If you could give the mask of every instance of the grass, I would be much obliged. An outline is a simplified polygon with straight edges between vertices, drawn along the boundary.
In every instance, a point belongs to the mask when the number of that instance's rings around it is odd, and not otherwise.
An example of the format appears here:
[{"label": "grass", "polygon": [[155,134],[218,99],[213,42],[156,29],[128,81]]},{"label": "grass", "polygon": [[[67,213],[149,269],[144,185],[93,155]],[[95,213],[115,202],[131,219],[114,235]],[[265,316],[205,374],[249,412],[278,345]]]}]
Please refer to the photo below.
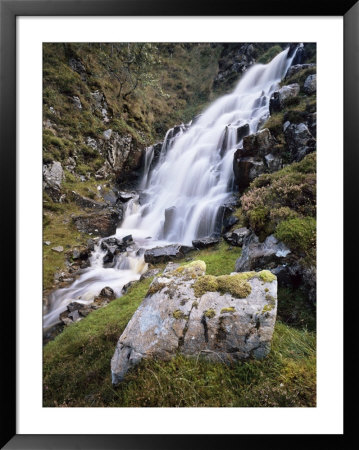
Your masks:
[{"label": "grass", "polygon": [[151,279],[147,279],[135,284],[126,295],[113,301],[106,307],[94,312],[80,322],[67,327],[62,333],[44,347],[43,381],[44,385],[43,396],[44,406],[73,407],[131,407],[236,406],[315,406],[316,363],[315,352],[315,334],[306,330],[292,328],[278,321],[276,325],[270,354],[265,360],[259,361],[253,360],[228,366],[195,359],[187,359],[179,355],[169,362],[154,360],[143,361],[139,366],[128,374],[125,381],[118,388],[113,388],[111,384],[110,361],[118,339],[127,323],[147,292]]},{"label": "grass", "polygon": [[[307,314],[302,314],[304,299],[295,292],[283,289],[279,295],[279,316],[282,321],[287,321],[293,326],[277,321],[274,333],[271,352],[267,358],[261,361],[253,360],[237,363],[230,366],[211,363],[196,358],[188,359],[178,354],[169,362],[154,360],[145,360],[135,369],[129,372],[124,382],[115,389],[111,383],[110,362],[118,339],[135,311],[145,297],[152,279],[146,279],[134,284],[124,296],[115,300],[105,307],[92,313],[81,321],[68,327],[44,348],[43,380],[44,384],[43,398],[44,406],[73,407],[155,407],[238,406],[243,407],[316,406],[316,373],[315,340],[313,311],[307,308]],[[223,242],[216,247],[192,253],[193,259],[200,258],[206,262],[208,275],[224,275],[233,271],[236,258],[240,255],[240,248],[228,250],[228,245]],[[291,313],[295,307],[296,313]]]}]

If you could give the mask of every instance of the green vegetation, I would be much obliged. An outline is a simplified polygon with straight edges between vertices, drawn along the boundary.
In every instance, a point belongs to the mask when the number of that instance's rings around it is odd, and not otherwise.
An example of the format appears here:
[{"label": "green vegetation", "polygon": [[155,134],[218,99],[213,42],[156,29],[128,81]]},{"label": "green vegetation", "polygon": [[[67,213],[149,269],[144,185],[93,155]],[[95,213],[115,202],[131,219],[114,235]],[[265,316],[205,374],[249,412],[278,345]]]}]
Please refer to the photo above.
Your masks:
[{"label": "green vegetation", "polygon": [[302,218],[297,218],[286,220],[278,224],[276,229],[275,236],[286,244],[290,248],[296,251],[304,256],[309,254],[311,250],[316,244],[316,220],[312,217],[304,217]]},{"label": "green vegetation", "polygon": [[272,60],[276,55],[283,51],[283,49],[278,45],[274,45],[268,49],[257,61],[258,61],[258,63],[266,64]]},{"label": "green vegetation", "polygon": [[112,302],[107,306],[92,313],[81,321],[68,327],[52,341],[44,347],[44,406],[97,407],[111,406],[115,407],[176,406],[315,406],[315,382],[316,378],[315,335],[305,330],[292,328],[280,322],[276,324],[271,351],[268,357],[261,361],[253,360],[228,366],[178,356],[169,362],[152,360],[144,361],[126,376],[126,380],[116,388],[112,388],[109,362],[112,356],[118,339],[132,315],[146,294],[151,278],[137,283],[122,297]]},{"label": "green vegetation", "polygon": [[252,182],[248,190],[241,198],[242,212],[245,216],[246,222],[259,236],[262,241],[270,234],[275,233],[278,239],[282,240],[294,251],[306,258],[309,263],[315,261],[316,236],[316,154],[312,153],[306,156],[301,162],[292,164],[275,173],[261,175]]}]

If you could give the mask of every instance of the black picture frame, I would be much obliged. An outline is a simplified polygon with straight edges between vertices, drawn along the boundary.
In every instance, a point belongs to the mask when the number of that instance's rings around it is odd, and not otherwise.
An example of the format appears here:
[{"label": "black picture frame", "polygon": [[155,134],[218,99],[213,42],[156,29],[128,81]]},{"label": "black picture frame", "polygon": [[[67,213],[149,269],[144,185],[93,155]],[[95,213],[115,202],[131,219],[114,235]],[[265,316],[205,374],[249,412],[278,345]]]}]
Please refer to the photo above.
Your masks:
[{"label": "black picture frame", "polygon": [[[269,438],[276,439],[279,435],[146,435],[16,435],[16,283],[22,280],[16,280],[16,95],[16,17],[23,16],[235,16],[344,16],[344,207],[345,211],[344,222],[344,254],[347,264],[344,274],[344,295],[354,293],[355,265],[349,264],[348,259],[357,248],[358,222],[354,214],[358,203],[355,190],[359,161],[358,143],[359,139],[359,1],[343,0],[339,2],[313,1],[303,0],[299,2],[255,0],[242,0],[233,4],[229,0],[203,2],[186,0],[53,0],[0,0],[0,168],[1,172],[0,181],[3,208],[6,213],[1,223],[1,230],[4,266],[2,270],[2,310],[3,322],[1,328],[2,341],[1,402],[4,417],[1,424],[1,448],[12,449],[57,449],[61,448],[96,449],[176,449],[202,447],[213,448],[230,444],[239,445],[263,445]],[[349,386],[350,380],[358,376],[354,357],[349,348],[345,346],[345,386]],[[345,343],[354,342],[352,335],[355,326],[355,316],[350,305],[346,305],[344,313],[345,321]],[[345,419],[344,435],[327,435],[333,440],[342,440],[354,432],[355,415],[348,414]],[[285,442],[294,438],[299,445],[309,441],[313,445],[321,435],[284,435],[280,438]],[[345,391],[345,412],[355,400],[348,387]]]}]

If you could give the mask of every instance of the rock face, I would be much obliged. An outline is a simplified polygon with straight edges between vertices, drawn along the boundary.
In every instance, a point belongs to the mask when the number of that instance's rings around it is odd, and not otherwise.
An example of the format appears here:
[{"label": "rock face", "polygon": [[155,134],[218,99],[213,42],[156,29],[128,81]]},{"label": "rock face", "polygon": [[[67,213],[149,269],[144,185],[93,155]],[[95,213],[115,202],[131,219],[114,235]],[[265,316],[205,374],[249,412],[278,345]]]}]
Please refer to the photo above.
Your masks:
[{"label": "rock face", "polygon": [[253,232],[244,239],[241,257],[236,260],[235,269],[238,272],[242,272],[265,267],[271,269],[277,267],[277,266],[286,262],[286,257],[292,252],[285,245],[285,244],[277,240],[274,235],[268,236],[264,242],[260,243],[259,239]]},{"label": "rock face", "polygon": [[150,249],[146,250],[144,254],[144,259],[146,263],[151,263],[153,264],[167,262],[172,260],[181,258],[189,252],[193,250],[193,247],[190,247],[179,244],[172,244],[162,247],[157,247]]},{"label": "rock face", "polygon": [[117,226],[122,218],[122,212],[117,209],[110,208],[105,210],[93,212],[73,217],[72,219],[77,229],[82,232],[95,234],[104,237],[109,236],[115,234]]},{"label": "rock face", "polygon": [[289,150],[291,154],[292,160],[297,162],[303,159],[307,154],[312,152],[316,150],[316,140],[310,132],[306,124],[302,123],[297,124],[291,123],[285,129],[284,134]]},{"label": "rock face", "polygon": [[43,166],[43,188],[53,200],[57,202],[60,201],[61,195],[61,185],[64,178],[64,174],[62,166],[60,162],[54,161],[51,164]]},{"label": "rock face", "polygon": [[234,246],[242,246],[245,238],[250,234],[250,230],[244,227],[237,229],[234,230],[234,231],[226,233],[223,238],[230,244]]},{"label": "rock face", "polygon": [[270,113],[271,115],[275,112],[281,111],[285,105],[285,104],[288,99],[296,97],[300,93],[300,88],[299,84],[295,83],[290,85],[284,86],[280,89],[272,94],[269,105]]},{"label": "rock face", "polygon": [[312,63],[310,64],[297,64],[293,65],[289,68],[285,77],[285,79],[288,79],[297,73],[303,70],[311,68],[311,69],[315,69],[316,68],[316,64]]},{"label": "rock face", "polygon": [[123,380],[127,372],[144,358],[159,358],[163,360],[169,360],[179,352],[189,357],[202,357],[211,361],[228,363],[233,361],[265,357],[269,352],[276,317],[277,303],[277,284],[276,277],[267,271],[238,274],[217,277],[205,275],[206,267],[204,261],[195,261],[180,268],[174,265],[153,281],[145,298],[120,337],[111,362],[112,382],[116,384]]},{"label": "rock face", "polygon": [[276,148],[277,144],[276,140],[271,134],[269,129],[265,128],[252,135],[244,137],[243,142],[243,148],[236,151],[234,155],[233,168],[235,176],[235,180],[240,190],[243,190],[249,186],[250,182],[263,173],[272,172],[278,170],[282,167],[282,160]]}]

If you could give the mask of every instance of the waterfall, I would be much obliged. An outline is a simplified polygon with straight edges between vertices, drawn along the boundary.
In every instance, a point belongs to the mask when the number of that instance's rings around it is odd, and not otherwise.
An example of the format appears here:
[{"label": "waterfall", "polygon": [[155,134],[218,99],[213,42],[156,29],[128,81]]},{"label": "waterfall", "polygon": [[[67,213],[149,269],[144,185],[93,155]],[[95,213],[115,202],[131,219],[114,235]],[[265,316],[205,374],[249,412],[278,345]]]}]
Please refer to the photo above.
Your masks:
[{"label": "waterfall", "polygon": [[144,166],[143,177],[140,185],[142,202],[138,196],[128,202],[122,226],[117,229],[115,237],[120,238],[131,234],[135,242],[132,248],[121,254],[114,267],[105,268],[103,264],[104,251],[100,241],[91,256],[90,265],[71,286],[53,292],[50,298],[50,307],[44,316],[44,329],[58,322],[59,315],[71,301],[90,303],[99,293],[103,287],[110,286],[119,297],[122,287],[130,281],[139,279],[141,274],[148,269],[143,258],[143,249],[175,242],[190,245],[193,239],[208,236],[216,232],[216,219],[221,206],[229,200],[233,191],[233,157],[236,150],[242,146],[244,136],[256,132],[269,115],[269,100],[290,66],[296,52],[289,57],[287,49],[277,55],[268,65],[256,64],[247,70],[232,93],[219,98],[192,122],[172,128],[167,132],[156,164],[153,164],[154,156],[154,147],[148,147],[144,156]]}]

